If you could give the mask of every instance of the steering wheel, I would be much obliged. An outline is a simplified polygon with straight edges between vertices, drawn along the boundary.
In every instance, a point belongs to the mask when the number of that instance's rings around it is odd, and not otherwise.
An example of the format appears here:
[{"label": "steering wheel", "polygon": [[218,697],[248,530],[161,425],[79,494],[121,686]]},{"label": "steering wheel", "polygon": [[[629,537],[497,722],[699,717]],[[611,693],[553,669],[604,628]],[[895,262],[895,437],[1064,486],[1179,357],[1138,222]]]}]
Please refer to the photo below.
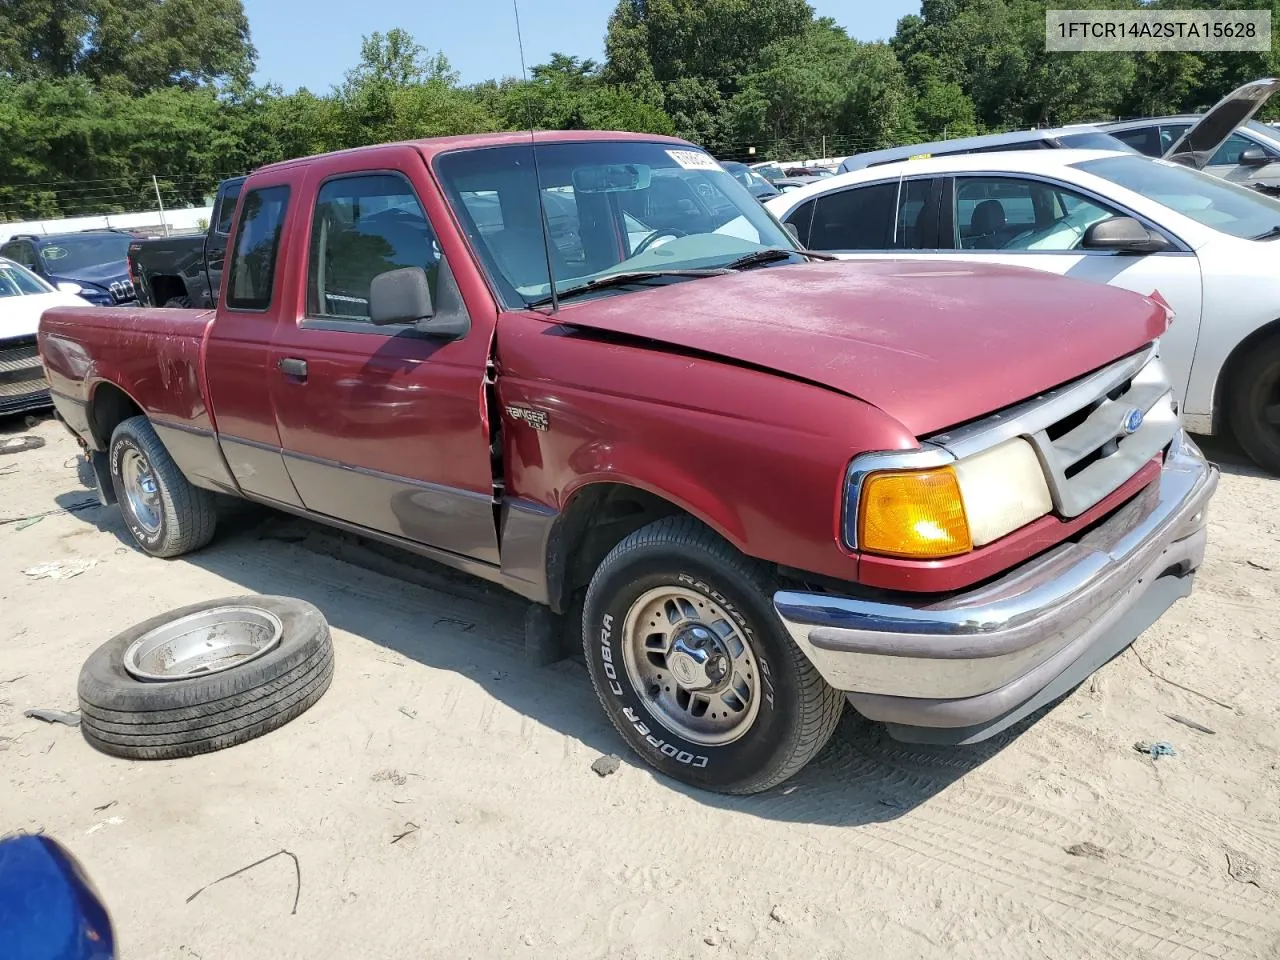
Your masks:
[{"label": "steering wheel", "polygon": [[642,240],[632,252],[632,256],[638,255],[644,252],[651,247],[656,240],[666,236],[677,238],[688,236],[688,232],[672,227],[667,227],[656,230]]}]

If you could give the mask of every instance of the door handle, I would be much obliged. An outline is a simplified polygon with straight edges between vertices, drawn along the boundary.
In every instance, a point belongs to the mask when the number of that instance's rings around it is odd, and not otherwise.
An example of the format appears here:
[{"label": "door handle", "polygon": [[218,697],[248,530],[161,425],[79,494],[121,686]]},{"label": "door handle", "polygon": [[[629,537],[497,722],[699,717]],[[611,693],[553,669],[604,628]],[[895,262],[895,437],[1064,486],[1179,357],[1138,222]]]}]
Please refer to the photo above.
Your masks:
[{"label": "door handle", "polygon": [[286,358],[278,359],[277,365],[280,371],[287,376],[303,381],[307,380],[308,370],[308,366],[305,360],[298,358]]}]

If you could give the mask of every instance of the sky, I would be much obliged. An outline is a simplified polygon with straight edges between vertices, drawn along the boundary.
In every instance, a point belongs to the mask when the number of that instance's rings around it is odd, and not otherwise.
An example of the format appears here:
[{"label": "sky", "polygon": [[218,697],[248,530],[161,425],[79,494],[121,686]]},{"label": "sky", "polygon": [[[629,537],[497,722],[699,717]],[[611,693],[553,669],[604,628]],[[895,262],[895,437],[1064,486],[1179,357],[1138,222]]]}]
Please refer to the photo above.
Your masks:
[{"label": "sky", "polygon": [[[243,0],[258,58],[257,82],[277,82],[288,91],[304,86],[319,94],[328,91],[358,59],[361,36],[399,26],[409,31],[427,50],[443,50],[464,83],[521,74],[512,0],[274,0]],[[617,0],[519,0],[527,65],[545,62],[553,51],[601,60],[607,21]],[[819,16],[831,16],[859,40],[888,39],[901,16],[919,11],[919,0],[809,0]]]}]

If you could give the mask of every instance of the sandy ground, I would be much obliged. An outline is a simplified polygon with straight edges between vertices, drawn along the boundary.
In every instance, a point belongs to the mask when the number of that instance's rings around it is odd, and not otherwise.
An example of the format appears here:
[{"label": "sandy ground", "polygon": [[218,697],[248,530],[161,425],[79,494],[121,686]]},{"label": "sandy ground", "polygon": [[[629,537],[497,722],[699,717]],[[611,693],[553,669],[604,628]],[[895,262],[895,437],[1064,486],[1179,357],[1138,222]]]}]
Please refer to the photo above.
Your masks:
[{"label": "sandy ground", "polygon": [[[578,661],[535,670],[521,663],[522,604],[496,589],[398,560],[378,562],[408,580],[347,561],[366,548],[311,524],[252,512],[224,531],[210,548],[182,561],[149,560],[130,546],[116,510],[81,506],[93,497],[76,478],[74,443],[51,421],[34,427],[46,447],[0,458],[0,520],[57,511],[28,526],[0,523],[0,830],[45,830],[78,854],[110,904],[125,958],[464,957],[1089,958],[1280,957],[1280,793],[1276,639],[1280,634],[1280,483],[1260,476],[1227,448],[1208,447],[1225,467],[1212,515],[1209,555],[1195,593],[1072,696],[1018,734],[966,751],[898,747],[873,726],[849,715],[829,748],[800,776],[767,795],[739,800],[698,793],[659,778],[630,757],[601,714]],[[331,689],[315,708],[278,732],[226,752],[176,762],[132,763],[97,754],[74,729],[23,718],[27,707],[76,708],[76,676],[83,658],[115,632],[169,607],[242,592],[283,593],[317,602],[334,626],[338,669]],[[23,571],[59,559],[95,561],[74,580],[35,580]],[[283,855],[189,897],[212,881],[282,849],[297,855],[301,884]],[[1170,740],[1178,755],[1154,761],[1133,751],[1135,740]],[[603,780],[589,766],[610,751],[623,755],[622,769]],[[1167,718],[1173,712],[1213,728],[1209,736]],[[1087,841],[1096,855],[1072,855],[1066,849]],[[9,420],[0,436],[25,428]]]}]

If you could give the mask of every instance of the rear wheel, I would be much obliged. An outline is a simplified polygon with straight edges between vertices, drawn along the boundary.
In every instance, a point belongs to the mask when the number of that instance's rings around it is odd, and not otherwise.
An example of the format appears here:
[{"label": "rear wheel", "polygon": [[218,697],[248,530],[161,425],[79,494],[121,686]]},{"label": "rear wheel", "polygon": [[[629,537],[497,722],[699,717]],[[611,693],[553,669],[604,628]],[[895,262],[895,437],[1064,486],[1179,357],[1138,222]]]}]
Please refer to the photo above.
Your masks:
[{"label": "rear wheel", "polygon": [[166,308],[189,308],[192,306],[190,298],[185,296],[173,297],[166,301],[163,306]]},{"label": "rear wheel", "polygon": [[725,793],[748,794],[766,790],[798,772],[827,742],[839,721],[844,696],[828,686],[786,633],[771,606],[772,584],[766,570],[691,518],[670,518],[648,525],[622,541],[603,561],[586,592],[583,650],[603,708],[630,747],[659,771],[696,786]]},{"label": "rear wheel", "polygon": [[1231,428],[1242,447],[1256,463],[1269,473],[1280,475],[1280,338],[1273,337],[1251,351],[1243,362],[1233,373],[1228,408]]},{"label": "rear wheel", "polygon": [[174,462],[145,415],[124,420],[113,432],[109,448],[109,468],[117,500],[131,535],[144,552],[157,557],[174,557],[203,547],[212,539],[216,524],[216,503],[212,494],[191,484]]}]

